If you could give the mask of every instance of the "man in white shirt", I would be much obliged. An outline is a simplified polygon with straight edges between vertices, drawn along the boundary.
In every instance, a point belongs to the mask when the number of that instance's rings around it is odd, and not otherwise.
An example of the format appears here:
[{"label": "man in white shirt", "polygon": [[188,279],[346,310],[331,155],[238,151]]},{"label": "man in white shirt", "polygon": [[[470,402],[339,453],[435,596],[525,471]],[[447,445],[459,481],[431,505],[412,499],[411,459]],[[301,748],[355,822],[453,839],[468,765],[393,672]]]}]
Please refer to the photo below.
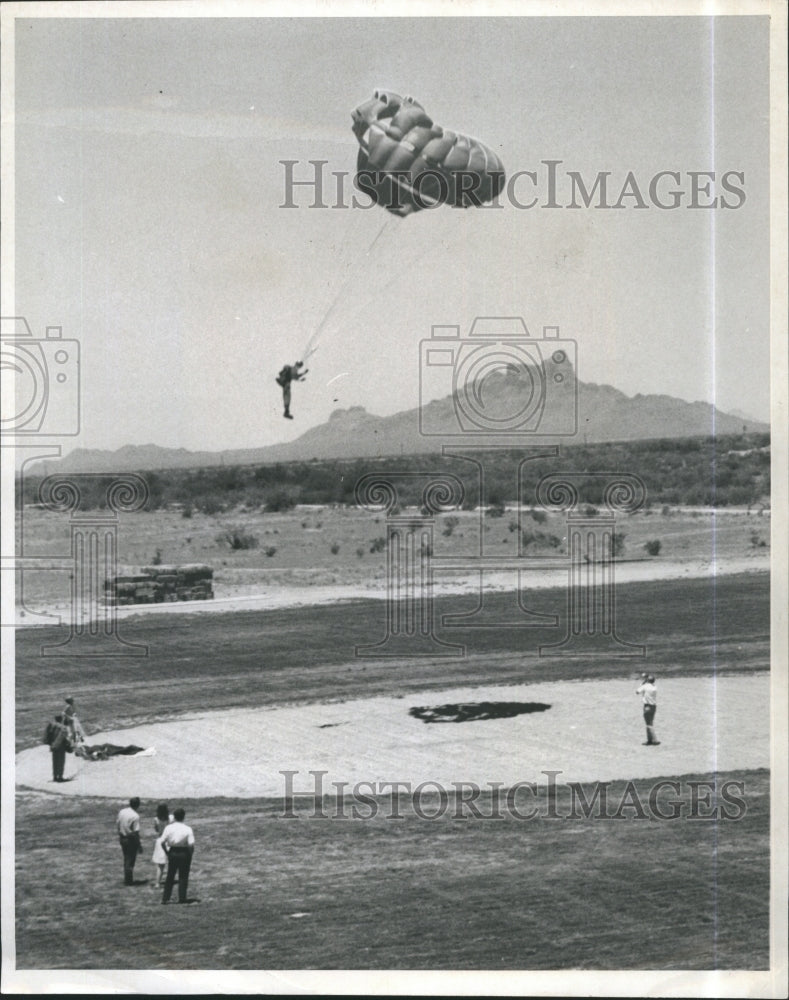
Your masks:
[{"label": "man in white shirt", "polygon": [[66,708],[63,711],[63,721],[70,727],[74,744],[78,744],[85,741],[85,734],[80,722],[75,713],[75,702],[73,697],[65,697]]},{"label": "man in white shirt", "polygon": [[166,904],[170,900],[176,875],[179,880],[178,903],[187,903],[187,889],[191,862],[194,850],[195,839],[192,829],[184,823],[185,810],[180,807],[174,810],[174,822],[167,825],[161,836],[161,843],[168,857],[168,868],[163,893],[162,903]]},{"label": "man in white shirt", "polygon": [[636,689],[636,694],[642,695],[643,707],[643,713],[646,726],[647,738],[644,745],[659,745],[660,741],[656,740],[653,724],[656,711],[656,698],[657,694],[655,684],[655,677],[652,675],[643,674],[643,682],[640,687]]},{"label": "man in white shirt", "polygon": [[124,884],[130,886],[134,884],[133,871],[137,856],[142,850],[140,839],[140,818],[138,812],[140,800],[137,796],[129,800],[129,805],[119,811],[117,819],[117,828],[120,842],[123,853],[124,877]]}]

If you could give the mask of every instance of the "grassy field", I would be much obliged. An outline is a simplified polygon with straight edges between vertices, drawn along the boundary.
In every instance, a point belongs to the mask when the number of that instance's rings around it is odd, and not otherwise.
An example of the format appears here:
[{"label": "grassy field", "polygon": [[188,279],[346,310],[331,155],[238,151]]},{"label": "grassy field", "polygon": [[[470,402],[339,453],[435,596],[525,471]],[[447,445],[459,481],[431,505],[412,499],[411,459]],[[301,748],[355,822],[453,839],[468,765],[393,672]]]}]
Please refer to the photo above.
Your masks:
[{"label": "grassy field", "polygon": [[[680,784],[686,816],[675,821],[630,818],[548,819],[544,800],[537,805],[543,818],[526,821],[503,809],[501,819],[456,818],[453,807],[439,820],[423,820],[401,802],[397,821],[390,806],[368,821],[329,818],[335,805],[327,801],[325,817],[312,818],[311,806],[296,806],[297,819],[286,818],[282,802],[215,799],[184,803],[197,840],[189,894],[197,905],[165,909],[153,884],[151,817],[155,803],[143,803],[145,838],[134,888],[122,886],[121,855],[114,832],[115,803],[101,800],[66,801],[38,794],[19,795],[17,810],[17,947],[19,968],[364,969],[756,969],[768,967],[769,781],[765,771],[717,777],[743,780],[747,810],[741,819],[689,819],[689,784]],[[638,799],[647,802],[650,782],[635,782]],[[565,789],[556,800],[559,816],[569,815]],[[609,790],[609,801],[619,800],[622,782]],[[426,814],[435,808],[426,797],[421,803]],[[482,814],[492,810],[480,800]]]},{"label": "grassy field", "polygon": [[[298,819],[284,819],[282,800],[207,799],[184,802],[198,841],[190,892],[197,905],[165,910],[150,883],[124,889],[114,819],[120,802],[87,798],[72,800],[22,789],[17,795],[17,963],[19,968],[370,969],[652,969],[764,968],[768,965],[769,775],[761,770],[716,776],[741,780],[747,809],[740,819],[689,819],[687,775],[680,786],[686,815],[673,822],[647,817],[521,820],[506,811],[502,819],[421,819],[408,807],[397,821],[384,808],[371,820],[311,818],[311,803],[297,804]],[[380,639],[385,624],[381,601],[279,611],[133,618],[122,622],[125,638],[150,645],[149,658],[125,662],[39,656],[40,644],[56,639],[56,630],[21,630],[17,638],[17,746],[34,746],[47,716],[73,693],[88,733],[215,707],[287,704],[419,691],[438,686],[615,677],[633,673],[643,661],[607,659],[567,660],[536,655],[545,630],[459,629],[450,636],[469,645],[466,657],[447,660],[378,660],[355,658],[353,644]],[[634,584],[618,588],[619,634],[647,645],[649,668],[663,675],[762,670],[769,666],[769,579],[765,573],[721,578]],[[139,880],[152,879],[152,802],[143,802],[145,851],[139,863]],[[548,611],[565,599],[562,591],[535,593],[533,607]],[[504,608],[509,595],[491,595],[492,614]],[[645,802],[651,782],[634,783]],[[437,605],[458,611],[458,598]]]}]

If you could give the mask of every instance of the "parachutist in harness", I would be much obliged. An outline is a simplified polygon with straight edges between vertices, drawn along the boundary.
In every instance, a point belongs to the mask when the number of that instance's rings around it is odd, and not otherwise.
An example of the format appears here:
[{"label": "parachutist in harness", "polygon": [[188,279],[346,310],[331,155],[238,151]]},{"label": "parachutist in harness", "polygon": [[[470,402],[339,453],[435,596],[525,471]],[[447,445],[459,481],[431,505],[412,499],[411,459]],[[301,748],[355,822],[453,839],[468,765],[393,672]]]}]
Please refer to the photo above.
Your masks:
[{"label": "parachutist in harness", "polygon": [[303,362],[299,361],[292,365],[284,365],[275,380],[283,389],[284,417],[288,419],[294,419],[290,413],[291,391],[291,385],[292,381],[302,381],[308,372],[305,368],[302,372]]}]

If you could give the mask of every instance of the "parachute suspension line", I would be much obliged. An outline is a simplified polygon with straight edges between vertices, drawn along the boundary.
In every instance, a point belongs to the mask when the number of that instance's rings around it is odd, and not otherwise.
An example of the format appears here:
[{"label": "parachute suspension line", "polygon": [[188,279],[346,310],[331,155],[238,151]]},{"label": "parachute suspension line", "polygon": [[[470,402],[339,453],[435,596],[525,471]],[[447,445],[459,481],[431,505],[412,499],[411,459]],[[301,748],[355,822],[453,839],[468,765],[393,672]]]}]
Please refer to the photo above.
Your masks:
[{"label": "parachute suspension line", "polygon": [[[357,273],[352,269],[340,287],[308,341],[300,358],[304,363],[316,351],[320,337],[337,306],[342,300],[345,293],[353,280],[357,279]],[[365,258],[370,254],[384,232],[393,220],[392,216],[388,215],[383,221],[364,254]]]},{"label": "parachute suspension line", "polygon": [[[354,297],[354,305],[343,311],[342,318],[344,322],[349,323],[370,306],[371,302],[380,294],[371,282],[360,282],[365,289],[364,294]],[[372,245],[367,255],[366,271],[373,272],[376,266],[374,256],[379,259],[384,258],[397,234],[390,236],[394,231],[394,227],[389,228],[384,232],[383,228],[374,241],[373,246],[382,241],[376,254],[372,254]],[[415,256],[410,257],[402,266],[400,273],[401,277],[414,271],[428,256],[436,254],[435,247],[428,243],[423,247],[422,251]],[[389,216],[390,221],[397,217]]]}]

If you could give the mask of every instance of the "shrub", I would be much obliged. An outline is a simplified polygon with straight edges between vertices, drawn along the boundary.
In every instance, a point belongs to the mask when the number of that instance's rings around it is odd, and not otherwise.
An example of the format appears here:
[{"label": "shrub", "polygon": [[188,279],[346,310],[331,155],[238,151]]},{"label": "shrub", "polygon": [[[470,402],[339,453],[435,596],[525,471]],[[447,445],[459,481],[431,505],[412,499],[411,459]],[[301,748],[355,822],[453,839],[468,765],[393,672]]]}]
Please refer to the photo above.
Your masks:
[{"label": "shrub", "polygon": [[588,505],[584,508],[584,512],[587,517],[591,517],[599,515],[599,509],[592,505]]},{"label": "shrub", "polygon": [[225,504],[220,500],[212,495],[209,495],[204,497],[200,503],[200,510],[205,514],[209,516],[218,513],[223,512],[225,508]]},{"label": "shrub", "polygon": [[661,540],[650,540],[645,543],[644,548],[650,556],[656,556],[660,553],[661,549]]},{"label": "shrub", "polygon": [[217,544],[226,545],[232,550],[249,550],[257,548],[259,544],[259,539],[242,528],[229,527],[224,529],[216,537]]},{"label": "shrub", "polygon": [[750,544],[754,547],[761,548],[767,546],[767,543],[756,530],[752,530],[750,536]]},{"label": "shrub", "polygon": [[553,548],[557,549],[561,547],[562,541],[558,536],[540,531],[527,530],[522,533],[522,547],[525,551],[531,544],[540,549]]},{"label": "shrub", "polygon": [[356,553],[357,557],[362,558],[364,555],[364,548],[360,546],[356,549]]},{"label": "shrub", "polygon": [[532,519],[538,524],[544,524],[547,519],[547,513],[543,511],[534,509],[529,512]]},{"label": "shrub", "polygon": [[157,548],[155,554],[151,560],[151,564],[155,566],[161,565],[163,561],[162,553],[161,549]]},{"label": "shrub", "polygon": [[191,519],[193,515],[193,510],[192,505],[188,504],[183,507],[181,514],[182,518],[187,519]]},{"label": "shrub", "polygon": [[451,516],[446,519],[442,530],[442,534],[447,537],[451,536],[455,528],[459,523],[460,519],[455,516]]},{"label": "shrub", "polygon": [[492,498],[485,512],[486,516],[495,518],[502,517],[505,512],[505,506],[503,502],[499,500],[493,500]]},{"label": "shrub", "polygon": [[670,516],[671,512],[669,505],[665,504],[664,504],[661,509],[661,515],[664,516]]},{"label": "shrub", "polygon": [[617,557],[623,554],[625,546],[625,542],[626,534],[619,532],[612,532],[611,539],[611,554],[613,557]]},{"label": "shrub", "polygon": [[517,521],[510,521],[508,525],[508,529],[510,533],[517,531],[519,526]]},{"label": "shrub", "polygon": [[265,550],[265,555],[268,557],[273,557],[277,551],[277,548],[274,546],[268,546]]},{"label": "shrub", "polygon": [[296,504],[296,501],[292,495],[285,490],[276,490],[267,497],[265,507],[265,511],[270,513],[286,511],[293,508]]},{"label": "shrub", "polygon": [[333,555],[337,555],[340,550],[340,546],[339,543],[335,542],[330,546],[330,550]]},{"label": "shrub", "polygon": [[376,553],[385,549],[387,541],[385,536],[379,536],[378,538],[374,539],[370,546],[370,553]]}]

